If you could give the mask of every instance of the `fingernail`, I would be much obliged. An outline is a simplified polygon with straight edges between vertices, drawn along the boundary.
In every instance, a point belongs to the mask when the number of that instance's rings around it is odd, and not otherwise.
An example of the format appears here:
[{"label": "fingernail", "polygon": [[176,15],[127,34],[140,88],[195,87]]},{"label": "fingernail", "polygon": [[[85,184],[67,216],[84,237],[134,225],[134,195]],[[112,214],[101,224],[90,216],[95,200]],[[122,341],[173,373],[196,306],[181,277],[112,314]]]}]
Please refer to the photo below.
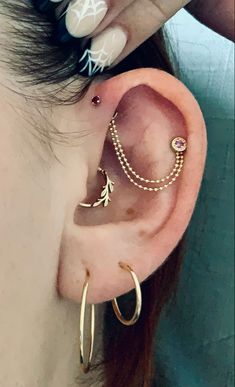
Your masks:
[{"label": "fingernail", "polygon": [[127,35],[125,31],[119,26],[110,27],[105,30],[100,34],[91,40],[90,41],[90,45],[84,52],[79,62],[79,66],[78,70],[82,75],[87,76],[91,76],[102,73],[105,69],[111,66],[113,62],[117,59],[123,50],[126,45],[127,41]]},{"label": "fingernail", "polygon": [[107,4],[105,0],[72,0],[69,5],[66,14],[65,24],[68,31],[73,37],[77,38],[81,38],[86,36],[92,33],[98,26],[101,22],[105,16],[108,10]]}]

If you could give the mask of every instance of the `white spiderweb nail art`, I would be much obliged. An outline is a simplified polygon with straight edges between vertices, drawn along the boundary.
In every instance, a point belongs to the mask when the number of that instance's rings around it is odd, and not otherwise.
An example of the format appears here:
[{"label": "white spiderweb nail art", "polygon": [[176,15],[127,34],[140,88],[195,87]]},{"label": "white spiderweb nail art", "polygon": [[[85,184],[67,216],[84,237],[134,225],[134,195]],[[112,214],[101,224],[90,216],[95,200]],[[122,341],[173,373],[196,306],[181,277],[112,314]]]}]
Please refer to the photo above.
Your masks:
[{"label": "white spiderweb nail art", "polygon": [[[105,48],[107,41],[104,41],[103,45],[101,49],[96,51],[90,49],[86,49],[83,56],[82,57],[79,61],[79,63],[85,61],[85,65],[84,66],[79,72],[83,72],[87,71],[88,72],[88,76],[92,76],[99,72],[103,72],[105,68],[110,66],[112,64],[113,58],[113,50],[109,52],[105,50]],[[111,45],[109,41],[109,47],[113,47],[115,38],[115,33],[113,33],[111,40]]]},{"label": "white spiderweb nail art", "polygon": [[[103,0],[85,0],[85,2],[81,1],[80,0],[80,4],[76,1],[70,5],[69,9],[68,7],[69,12],[71,12],[75,13],[76,17],[76,24],[74,25],[74,29],[77,30],[82,22],[88,17],[93,17],[94,26],[96,23],[96,19],[99,14],[107,10],[107,6],[105,1]],[[80,7],[77,6],[80,5]]]}]

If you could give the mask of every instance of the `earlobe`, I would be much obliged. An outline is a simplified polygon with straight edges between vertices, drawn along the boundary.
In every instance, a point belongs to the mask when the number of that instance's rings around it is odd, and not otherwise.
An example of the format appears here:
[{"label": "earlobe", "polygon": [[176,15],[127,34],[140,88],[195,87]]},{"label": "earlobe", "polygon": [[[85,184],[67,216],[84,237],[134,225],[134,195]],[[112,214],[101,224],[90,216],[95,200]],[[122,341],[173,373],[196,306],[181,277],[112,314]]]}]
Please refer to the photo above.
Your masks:
[{"label": "earlobe", "polygon": [[[58,284],[61,295],[80,302],[82,289],[87,269],[90,275],[88,302],[95,303],[107,301],[127,292],[134,286],[128,277],[119,267],[120,260],[130,265],[142,282],[148,277],[161,265],[177,244],[187,227],[195,205],[203,173],[206,151],[206,139],[204,122],[199,106],[187,88],[173,77],[161,71],[152,69],[145,69],[130,72],[104,82],[95,88],[89,102],[91,109],[95,109],[92,114],[100,115],[111,122],[100,141],[105,141],[100,167],[107,171],[114,184],[111,204],[105,207],[83,208],[78,203],[74,211],[74,218],[66,217],[61,247],[59,279]],[[102,183],[98,180],[97,187],[84,198],[84,203],[89,203],[102,191]],[[100,97],[100,105],[92,106],[92,98],[96,95]],[[96,137],[94,136],[94,153],[98,146]],[[118,110],[118,116],[113,122],[112,115]]]}]

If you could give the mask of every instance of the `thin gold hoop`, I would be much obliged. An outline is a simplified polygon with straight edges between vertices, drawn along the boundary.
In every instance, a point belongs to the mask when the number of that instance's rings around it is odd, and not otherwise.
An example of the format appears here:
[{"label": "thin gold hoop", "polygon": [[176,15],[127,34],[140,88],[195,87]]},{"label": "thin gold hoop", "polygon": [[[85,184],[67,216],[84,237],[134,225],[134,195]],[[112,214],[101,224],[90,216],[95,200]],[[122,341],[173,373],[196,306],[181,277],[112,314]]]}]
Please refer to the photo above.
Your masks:
[{"label": "thin gold hoop", "polygon": [[91,315],[90,336],[90,341],[89,352],[87,360],[87,363],[85,360],[84,342],[85,340],[85,328],[84,330],[85,323],[86,303],[89,283],[88,282],[90,276],[88,270],[87,272],[87,276],[83,287],[82,298],[81,306],[80,321],[80,361],[81,367],[84,373],[88,373],[91,365],[91,362],[93,354],[94,347],[95,327],[95,305],[91,304]]},{"label": "thin gold hoop", "polygon": [[142,294],[140,284],[138,278],[134,272],[129,265],[121,262],[120,261],[119,265],[122,269],[127,270],[131,275],[135,285],[136,297],[136,306],[135,311],[133,316],[130,320],[126,320],[123,316],[119,308],[117,301],[115,297],[112,301],[112,305],[115,313],[119,321],[125,325],[128,326],[134,325],[138,320],[139,319],[142,307]]}]

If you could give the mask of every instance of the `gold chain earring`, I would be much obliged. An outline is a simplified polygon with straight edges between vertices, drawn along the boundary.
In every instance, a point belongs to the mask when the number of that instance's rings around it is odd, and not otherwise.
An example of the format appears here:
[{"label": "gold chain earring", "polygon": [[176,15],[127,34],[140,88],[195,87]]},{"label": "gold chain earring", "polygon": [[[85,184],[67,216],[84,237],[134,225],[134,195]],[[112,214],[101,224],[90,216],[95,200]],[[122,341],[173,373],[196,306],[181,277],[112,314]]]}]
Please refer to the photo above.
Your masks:
[{"label": "gold chain earring", "polygon": [[[182,137],[175,137],[171,142],[171,148],[175,154],[175,162],[174,166],[168,175],[158,179],[146,178],[138,174],[132,167],[129,162],[123,149],[117,129],[116,121],[115,120],[118,114],[117,112],[113,117],[109,125],[109,131],[110,131],[114,149],[122,169],[129,181],[138,188],[144,190],[144,191],[155,192],[161,191],[167,188],[175,182],[181,173],[184,165],[184,153],[187,149],[187,141]],[[102,174],[105,179],[105,184],[102,188],[101,196],[93,204],[87,203],[80,203],[80,206],[88,208],[93,208],[102,205],[106,208],[111,201],[110,196],[114,189],[114,182],[109,177],[106,171],[99,167],[98,171]],[[143,185],[145,183],[148,185]]]},{"label": "gold chain earring", "polygon": [[[187,142],[184,138],[180,137],[174,138],[171,142],[171,147],[175,154],[175,162],[174,166],[172,170],[167,176],[157,179],[145,178],[139,175],[131,166],[127,158],[120,140],[115,120],[118,114],[117,112],[110,122],[109,129],[111,133],[111,136],[116,154],[122,168],[129,181],[137,187],[143,190],[153,192],[157,192],[167,188],[174,183],[180,174],[183,168],[184,162],[184,153],[187,148]],[[144,186],[143,183],[152,184],[158,184],[154,187],[148,186]]]}]

